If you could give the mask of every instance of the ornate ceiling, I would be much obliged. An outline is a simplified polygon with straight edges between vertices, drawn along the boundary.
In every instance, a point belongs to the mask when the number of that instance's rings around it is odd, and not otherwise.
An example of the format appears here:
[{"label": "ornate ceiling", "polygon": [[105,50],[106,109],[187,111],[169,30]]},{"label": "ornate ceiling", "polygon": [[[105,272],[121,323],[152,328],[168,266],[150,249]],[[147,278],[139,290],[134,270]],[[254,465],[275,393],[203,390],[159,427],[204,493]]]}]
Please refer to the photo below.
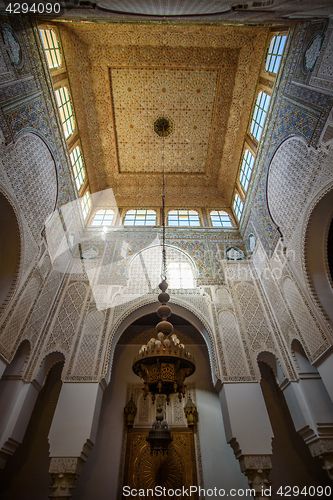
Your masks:
[{"label": "ornate ceiling", "polygon": [[118,206],[161,206],[161,197],[163,140],[154,133],[154,121],[161,116],[166,116],[172,121],[173,131],[165,140],[165,161],[167,177],[166,202],[168,206],[188,207],[203,206],[222,208],[230,206],[245,137],[269,29],[264,27],[175,24],[60,22],[59,27],[85,160],[92,192],[113,188]]}]

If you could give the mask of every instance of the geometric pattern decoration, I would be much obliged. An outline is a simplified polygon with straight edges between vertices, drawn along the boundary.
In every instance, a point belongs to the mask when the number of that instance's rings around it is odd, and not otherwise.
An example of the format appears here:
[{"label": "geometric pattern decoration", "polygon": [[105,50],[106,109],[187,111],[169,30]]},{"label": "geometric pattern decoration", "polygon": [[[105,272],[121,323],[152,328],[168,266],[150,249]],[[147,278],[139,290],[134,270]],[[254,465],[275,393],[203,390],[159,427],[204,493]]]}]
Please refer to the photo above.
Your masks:
[{"label": "geometric pattern decoration", "polygon": [[94,370],[97,359],[97,352],[101,330],[104,322],[104,313],[101,311],[94,310],[87,314],[82,331],[76,360],[71,379],[76,381],[78,378],[87,379],[92,379],[94,375]]},{"label": "geometric pattern decoration", "polygon": [[264,348],[270,342],[271,332],[268,326],[259,298],[253,285],[249,283],[238,283],[235,288],[241,308],[243,318],[250,343],[250,347],[253,352],[256,352]]},{"label": "geometric pattern decoration", "polygon": [[[152,130],[158,117],[168,117],[173,125],[173,133],[164,139],[166,171],[174,188],[170,193],[169,207],[177,206],[186,186],[188,176],[196,176],[188,194],[192,206],[229,206],[236,178],[239,161],[261,64],[263,59],[268,32],[266,27],[203,26],[198,30],[196,26],[136,25],[134,39],[132,31],[117,23],[100,23],[97,31],[92,24],[74,23],[69,28],[64,24],[59,27],[81,138],[91,144],[91,156],[86,155],[86,165],[92,193],[116,186],[118,206],[152,207],[161,204],[156,195],[162,176],[146,174],[162,173],[162,139]],[[140,174],[133,183],[132,173]],[[92,78],[85,78],[88,71]]]},{"label": "geometric pattern decoration", "polygon": [[234,314],[229,311],[221,311],[218,318],[221,332],[221,337],[224,348],[224,352],[227,368],[228,377],[235,381],[250,380],[250,375],[241,338],[239,333],[239,329]]},{"label": "geometric pattern decoration", "polygon": [[310,314],[299,291],[290,278],[286,278],[284,282],[284,294],[289,307],[299,329],[302,340],[305,344],[304,346],[308,354],[310,362],[313,362],[329,345],[329,343],[322,331],[320,331],[313,318]]},{"label": "geometric pattern decoration", "polygon": [[27,326],[24,332],[23,337],[29,339],[33,345],[37,339],[43,332],[43,327],[46,320],[51,309],[52,304],[56,296],[57,291],[61,283],[62,275],[59,271],[53,270],[49,275],[43,287],[39,292],[39,296],[31,315]]},{"label": "geometric pattern decoration", "polygon": [[277,150],[272,160],[269,168],[267,184],[267,195],[269,207],[273,220],[280,228],[286,241],[289,242],[299,221],[313,189],[315,179],[324,164],[327,153],[320,151],[317,152],[307,146],[304,140],[298,137],[292,137],[281,144]]},{"label": "geometric pattern decoration", "polygon": [[5,348],[9,355],[16,341],[19,337],[20,331],[23,325],[29,311],[38,293],[40,287],[37,279],[33,278],[28,284],[24,292],[18,302],[3,332],[0,336],[0,340],[1,346]]},{"label": "geometric pattern decoration", "polygon": [[[157,288],[160,279],[162,264],[162,254],[160,246],[155,246],[144,250],[134,257],[129,270],[129,276],[128,291],[141,294],[150,293]],[[170,289],[193,289],[195,286],[195,271],[192,260],[182,251],[174,247],[166,246],[167,264],[167,280]]]},{"label": "geometric pattern decoration", "polygon": [[[123,68],[118,67],[110,69],[110,76],[118,156],[119,169],[120,173],[151,173],[162,172],[162,140],[154,131],[154,122],[160,116],[168,116],[173,124],[173,133],[164,140],[165,156],[165,169],[167,173],[205,173],[208,157],[209,137],[214,107],[218,75],[218,69],[134,68]],[[185,124],[185,130],[180,124]]]},{"label": "geometric pattern decoration", "polygon": [[73,338],[75,334],[86,293],[87,289],[85,284],[81,283],[73,283],[67,289],[59,310],[54,324],[51,328],[49,337],[46,348],[47,352],[53,351],[58,349],[62,352],[69,352],[72,344]]},{"label": "geometric pattern decoration", "polygon": [[4,163],[9,179],[14,190],[20,207],[24,212],[26,220],[36,242],[40,240],[40,234],[45,224],[45,221],[54,210],[57,197],[57,183],[56,166],[49,150],[44,141],[38,136],[32,133],[27,133],[19,138],[15,144],[14,149],[5,153]]}]

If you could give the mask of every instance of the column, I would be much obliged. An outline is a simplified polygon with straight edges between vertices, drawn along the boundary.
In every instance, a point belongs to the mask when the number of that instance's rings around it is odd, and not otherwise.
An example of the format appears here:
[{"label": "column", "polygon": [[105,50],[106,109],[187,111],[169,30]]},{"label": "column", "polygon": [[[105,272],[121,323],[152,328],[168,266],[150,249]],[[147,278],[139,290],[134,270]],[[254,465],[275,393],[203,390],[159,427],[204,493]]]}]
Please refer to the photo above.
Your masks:
[{"label": "column", "polygon": [[0,417],[0,468],[4,467],[8,456],[13,455],[18,446],[22,443],[31,415],[41,387],[36,381],[32,383],[24,381],[20,378],[13,376],[8,376],[0,381],[1,408]]},{"label": "column", "polygon": [[71,491],[74,487],[75,480],[81,473],[83,463],[87,460],[90,450],[95,442],[104,387],[98,382],[77,383],[73,382],[64,382],[60,394],[48,437],[50,448],[51,461],[49,471],[53,480],[51,498],[55,500],[72,497]]},{"label": "column", "polygon": [[254,495],[257,500],[266,499],[271,496],[270,481],[268,478],[269,473],[272,467],[270,455],[272,454],[272,443],[273,433],[262,393],[261,388],[259,383],[243,382],[245,383],[227,383],[223,384],[220,394],[220,398],[224,422],[227,441],[233,449],[234,453],[240,464],[241,470],[248,478],[249,485],[254,491]]}]

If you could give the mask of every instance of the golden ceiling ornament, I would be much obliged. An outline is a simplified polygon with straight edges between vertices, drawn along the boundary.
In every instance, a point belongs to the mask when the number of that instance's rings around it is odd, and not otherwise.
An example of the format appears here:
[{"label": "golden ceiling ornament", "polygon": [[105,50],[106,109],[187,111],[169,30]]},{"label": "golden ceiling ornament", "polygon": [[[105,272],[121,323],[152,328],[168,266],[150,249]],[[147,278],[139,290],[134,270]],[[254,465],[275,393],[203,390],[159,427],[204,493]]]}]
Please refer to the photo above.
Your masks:
[{"label": "golden ceiling ornament", "polygon": [[173,124],[170,118],[162,116],[162,117],[157,118],[154,123],[154,132],[159,136],[165,138],[163,137],[168,137],[173,131]]}]

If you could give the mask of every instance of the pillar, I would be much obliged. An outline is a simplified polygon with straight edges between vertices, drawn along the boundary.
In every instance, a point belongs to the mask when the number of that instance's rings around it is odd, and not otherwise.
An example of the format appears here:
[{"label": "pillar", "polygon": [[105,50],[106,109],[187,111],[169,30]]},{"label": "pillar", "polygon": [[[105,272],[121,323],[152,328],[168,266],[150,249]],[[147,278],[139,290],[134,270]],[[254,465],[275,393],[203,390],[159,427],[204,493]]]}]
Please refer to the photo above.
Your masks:
[{"label": "pillar", "polygon": [[247,476],[250,487],[254,490],[254,495],[258,500],[270,497],[270,480],[267,478],[272,467],[271,461],[273,433],[262,393],[261,388],[259,383],[234,382],[223,384],[220,394],[220,398],[227,441],[232,447],[236,457],[239,461],[242,472]]},{"label": "pillar", "polygon": [[64,382],[60,394],[48,437],[50,448],[51,461],[49,471],[53,480],[51,498],[55,500],[72,497],[71,491],[74,487],[75,480],[81,473],[83,463],[87,460],[90,450],[95,442],[104,386],[97,382],[78,383],[74,382]]},{"label": "pillar", "polygon": [[27,382],[21,379],[8,377],[8,379],[2,379],[0,383],[1,402],[0,423],[0,468],[4,467],[8,456],[13,455],[18,446],[22,443],[31,415],[41,387],[37,382]]},{"label": "pillar", "polygon": [[313,373],[308,373],[306,378],[302,373],[300,380],[296,382],[287,382],[280,386],[284,394],[296,431],[301,435],[308,446],[312,455],[323,460],[324,468],[328,473],[330,478],[333,479],[333,404],[322,382],[319,374]]}]

